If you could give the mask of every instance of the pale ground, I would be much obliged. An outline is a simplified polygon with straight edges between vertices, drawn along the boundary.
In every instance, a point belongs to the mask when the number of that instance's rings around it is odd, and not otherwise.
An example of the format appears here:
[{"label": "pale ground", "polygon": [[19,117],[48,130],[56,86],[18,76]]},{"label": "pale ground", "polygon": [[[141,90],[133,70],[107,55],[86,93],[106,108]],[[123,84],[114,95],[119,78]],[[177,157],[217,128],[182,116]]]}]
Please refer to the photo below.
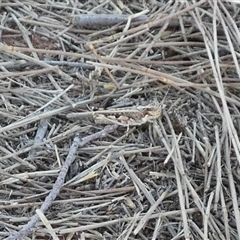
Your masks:
[{"label": "pale ground", "polygon": [[[25,239],[165,239],[239,239],[240,231],[239,198],[240,149],[239,138],[240,75],[239,62],[240,42],[239,23],[239,5],[225,1],[189,1],[138,1],[29,1],[2,1],[1,5],[1,61],[0,90],[1,96],[0,143],[0,240],[17,232],[32,219],[52,189],[57,195],[51,206],[47,206],[44,213],[47,220],[38,220],[36,228]],[[71,165],[59,194],[60,186],[53,186],[71,149],[76,134],[85,139],[85,145],[77,149],[75,161]],[[119,126],[114,130],[90,142],[84,138],[104,129],[106,123]],[[117,21],[111,27],[111,18],[105,22],[100,18],[94,23],[90,14],[107,14]],[[88,26],[73,26],[78,14],[86,14]],[[119,24],[119,15],[125,15],[127,23]],[[135,14],[139,14],[141,22],[134,23]]]}]

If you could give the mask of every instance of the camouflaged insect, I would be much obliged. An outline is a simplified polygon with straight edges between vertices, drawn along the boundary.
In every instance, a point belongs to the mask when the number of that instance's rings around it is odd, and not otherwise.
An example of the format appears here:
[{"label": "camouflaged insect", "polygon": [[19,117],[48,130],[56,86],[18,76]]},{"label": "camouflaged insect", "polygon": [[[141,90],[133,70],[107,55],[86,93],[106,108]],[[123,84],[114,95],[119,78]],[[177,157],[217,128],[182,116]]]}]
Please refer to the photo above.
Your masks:
[{"label": "camouflaged insect", "polygon": [[162,109],[160,104],[158,103],[156,104],[157,103],[145,106],[138,106],[130,108],[125,108],[111,109],[103,111],[99,111],[93,112],[93,117],[95,121],[96,124],[108,125],[111,124],[117,124],[123,126],[139,126],[149,122],[152,122],[160,117],[162,113]]}]

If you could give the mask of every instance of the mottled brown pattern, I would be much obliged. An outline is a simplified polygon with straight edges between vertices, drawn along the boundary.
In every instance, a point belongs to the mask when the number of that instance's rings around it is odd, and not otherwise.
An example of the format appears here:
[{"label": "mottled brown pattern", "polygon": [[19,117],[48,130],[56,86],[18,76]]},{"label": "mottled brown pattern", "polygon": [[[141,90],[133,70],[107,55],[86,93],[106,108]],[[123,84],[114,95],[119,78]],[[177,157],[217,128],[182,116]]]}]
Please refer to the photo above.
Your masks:
[{"label": "mottled brown pattern", "polygon": [[104,111],[95,112],[93,113],[93,117],[95,121],[96,124],[108,125],[109,124],[118,124],[124,126],[139,126],[144,124],[148,122],[151,122],[161,117],[162,108],[160,104],[156,103],[155,105],[141,106],[134,107],[130,108],[124,108],[112,109],[104,112]]}]

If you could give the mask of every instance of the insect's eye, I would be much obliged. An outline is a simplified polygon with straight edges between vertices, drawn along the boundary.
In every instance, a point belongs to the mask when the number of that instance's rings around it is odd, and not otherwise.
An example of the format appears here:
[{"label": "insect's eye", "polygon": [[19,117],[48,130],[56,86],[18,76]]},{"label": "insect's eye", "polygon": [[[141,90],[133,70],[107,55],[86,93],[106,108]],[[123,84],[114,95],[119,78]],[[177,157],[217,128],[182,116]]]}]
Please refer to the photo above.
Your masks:
[{"label": "insect's eye", "polygon": [[99,109],[99,107],[95,106],[91,107],[91,110],[94,111],[98,111]]}]

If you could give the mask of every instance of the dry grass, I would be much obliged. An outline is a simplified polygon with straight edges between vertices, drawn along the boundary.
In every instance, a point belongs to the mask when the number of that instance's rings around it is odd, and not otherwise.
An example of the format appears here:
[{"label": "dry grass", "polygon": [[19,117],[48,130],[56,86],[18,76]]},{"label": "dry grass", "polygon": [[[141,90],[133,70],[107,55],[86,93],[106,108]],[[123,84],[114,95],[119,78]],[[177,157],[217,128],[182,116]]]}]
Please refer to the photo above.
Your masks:
[{"label": "dry grass", "polygon": [[[196,1],[106,1],[32,1],[2,0],[1,4],[0,87],[1,94],[0,145],[0,238],[3,239],[19,231],[36,213],[49,193],[64,163],[76,134],[84,138],[105,128],[92,118],[92,111],[113,109],[117,113],[123,107],[147,105],[153,102],[160,102],[163,108],[161,118],[139,126],[119,126],[114,132],[85,145],[77,150],[76,158],[69,170],[63,187],[51,206],[44,213],[38,210],[37,214],[41,217],[34,231],[23,239],[150,239],[154,240],[177,239],[239,239],[240,231],[239,197],[240,147],[239,137],[240,125],[240,90],[239,79],[240,75],[239,60],[240,56],[239,5],[225,1],[214,1],[208,0]],[[140,23],[127,23],[104,27],[92,26],[85,28],[72,25],[75,14],[89,13],[122,14],[133,17],[138,15],[148,19]],[[81,118],[71,118],[75,113]]]}]

